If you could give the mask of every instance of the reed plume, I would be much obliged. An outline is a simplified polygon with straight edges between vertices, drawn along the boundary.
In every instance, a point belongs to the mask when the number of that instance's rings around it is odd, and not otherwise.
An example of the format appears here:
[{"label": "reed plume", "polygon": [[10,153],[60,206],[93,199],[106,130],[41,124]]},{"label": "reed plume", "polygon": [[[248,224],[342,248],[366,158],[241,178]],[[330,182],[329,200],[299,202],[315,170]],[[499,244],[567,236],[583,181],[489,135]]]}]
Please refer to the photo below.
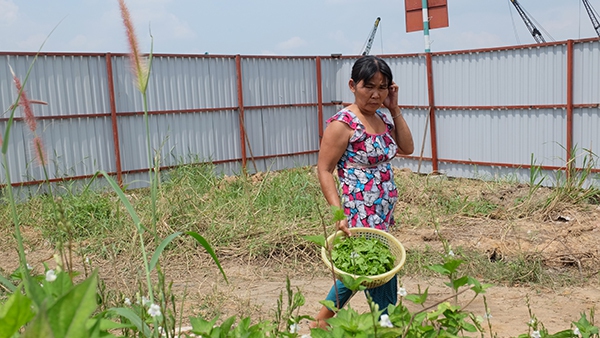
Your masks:
[{"label": "reed plume", "polygon": [[25,91],[22,87],[21,83],[19,79],[16,75],[11,66],[9,71],[11,71],[17,92],[19,96],[18,104],[23,108],[25,121],[32,132],[35,132],[37,128],[37,123],[31,107],[30,101],[27,96]]},{"label": "reed plume", "polygon": [[[39,165],[44,166],[47,164],[43,143],[41,139],[37,134],[37,122],[31,106],[33,103],[38,104],[47,105],[46,102],[38,100],[30,100],[22,86],[20,79],[16,75],[11,66],[9,66],[18,95],[18,106],[22,107],[24,114],[24,119],[31,132],[33,133],[34,137],[32,142],[36,160]],[[0,146],[2,143],[0,138],[0,140]]]},{"label": "reed plume", "polygon": [[36,161],[39,165],[44,166],[47,164],[46,155],[45,157],[45,152],[42,140],[39,136],[35,136],[33,140],[33,143]]},{"label": "reed plume", "polygon": [[120,10],[124,26],[125,26],[129,49],[130,49],[130,60],[133,73],[136,78],[136,84],[139,90],[143,93],[145,92],[148,81],[149,73],[149,69],[145,57],[140,52],[139,45],[128,8],[124,0],[119,0]]}]

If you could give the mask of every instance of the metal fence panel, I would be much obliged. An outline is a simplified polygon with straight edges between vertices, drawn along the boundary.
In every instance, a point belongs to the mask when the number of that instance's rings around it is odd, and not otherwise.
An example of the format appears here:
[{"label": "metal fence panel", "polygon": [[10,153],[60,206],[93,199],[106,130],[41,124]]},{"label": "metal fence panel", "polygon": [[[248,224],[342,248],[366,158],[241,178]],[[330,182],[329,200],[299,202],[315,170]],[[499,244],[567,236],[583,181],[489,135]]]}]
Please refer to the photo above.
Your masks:
[{"label": "metal fence panel", "polygon": [[[224,108],[237,106],[237,92],[235,59],[230,57],[180,57],[154,56],[152,62],[152,68],[147,90],[148,111],[157,111],[190,110],[204,108]],[[115,95],[117,99],[117,112],[144,112],[142,96],[137,86],[137,81],[133,75],[130,62],[127,56],[112,56]]]},{"label": "metal fence panel", "polygon": [[574,104],[598,104],[600,101],[600,41],[591,41],[587,42],[574,43],[574,73],[576,77],[573,82],[574,100]]},{"label": "metal fence panel", "polygon": [[439,106],[480,106],[560,104],[566,102],[566,44],[550,46],[475,52],[441,55],[436,55],[433,59],[433,70],[435,97],[435,104]]},{"label": "metal fence panel", "polygon": [[[29,100],[45,101],[47,105],[32,104],[32,109],[37,121],[35,131],[21,120],[13,121],[12,132],[8,154],[12,182],[42,181],[48,179],[89,176],[101,169],[109,171],[114,170],[114,147],[110,120],[108,114],[109,99],[107,83],[105,59],[100,55],[42,55],[37,58],[26,81],[27,72],[34,58],[30,55],[19,56],[6,55],[0,57],[12,68],[22,84]],[[8,108],[18,96],[9,67],[0,69],[0,97],[2,106]],[[33,144],[34,137],[41,137],[43,148],[43,153],[47,163],[46,170],[37,162]],[[15,117],[21,119],[24,115],[23,110],[20,106],[15,112]],[[1,121],[3,133],[6,129],[6,121]],[[3,172],[0,176],[4,183],[6,179]]]},{"label": "metal fence panel", "polygon": [[[392,69],[400,89],[399,100],[415,141],[415,152],[409,157],[398,158],[393,163],[421,172],[431,172],[436,149],[440,170],[457,177],[497,177],[504,175],[523,181],[529,173],[527,169],[512,168],[534,164],[558,168],[566,165],[568,137],[578,151],[575,155],[577,165],[587,149],[594,151],[600,141],[600,113],[598,109],[600,98],[600,40],[582,40],[573,42],[573,82],[567,80],[569,41],[547,45],[431,54],[436,121],[429,120],[426,54],[383,56]],[[161,166],[169,167],[201,161],[215,161],[219,170],[226,174],[239,173],[244,153],[250,170],[275,170],[316,163],[319,140],[319,122],[323,123],[346,103],[354,100],[348,84],[355,57],[321,57],[322,121],[318,120],[317,57],[292,57],[155,55],[147,94],[152,157],[157,156]],[[50,178],[91,176],[100,169],[112,172],[117,171],[115,135],[116,130],[124,181],[130,187],[142,186],[147,179],[148,153],[142,96],[136,87],[127,55],[96,54],[46,54],[38,57],[25,88],[30,98],[48,102],[48,106],[34,106],[34,114],[39,117],[37,133],[42,136],[48,154]],[[45,176],[35,162],[30,143],[34,135],[20,118],[14,121],[8,154],[11,177],[19,182],[41,181]],[[6,109],[14,102],[16,94],[9,67],[0,67],[0,106]],[[22,81],[33,59],[33,54],[0,53],[0,63],[11,65]],[[567,96],[571,83],[573,90],[573,130],[569,135]],[[435,122],[437,143],[432,145],[432,122]],[[240,126],[240,106],[244,108],[245,126]],[[0,128],[6,129],[7,113],[0,118]],[[238,87],[238,59],[241,67],[241,93]],[[115,113],[111,111],[111,88],[114,92]],[[107,71],[109,64],[112,68],[112,85]],[[23,113],[18,109],[15,116],[21,118]],[[26,193],[36,189],[23,188]],[[7,181],[2,171],[0,179]]]},{"label": "metal fence panel", "polygon": [[561,110],[547,109],[538,110],[450,110],[438,112],[437,119],[438,140],[444,140],[438,143],[438,154],[441,161],[444,159],[505,164],[530,165],[532,154],[539,164],[554,166],[560,166],[565,164],[565,156],[564,145],[555,140],[566,140],[565,131],[566,118]]},{"label": "metal fence panel", "polygon": [[[29,99],[45,101],[48,105],[33,105],[35,117],[81,115],[89,115],[109,112],[109,101],[106,63],[103,55],[40,55],[34,63],[24,88]],[[5,65],[0,68],[0,100],[3,109],[7,109],[16,98],[17,94],[9,66],[13,69],[18,79],[24,83],[29,68],[34,59],[33,55],[0,55],[0,64]],[[17,109],[14,117],[22,117],[22,109]]]},{"label": "metal fence panel", "polygon": [[390,67],[394,77],[394,81],[399,87],[399,105],[404,106],[428,106],[428,100],[427,78],[426,67],[426,59],[424,55],[416,55],[418,56],[384,58]]},{"label": "metal fence panel", "polygon": [[316,72],[315,58],[281,58],[254,57],[242,59],[242,67],[244,106],[261,106],[293,104],[315,104],[317,101]]},{"label": "metal fence panel", "polygon": [[[202,113],[168,114],[152,115],[148,116],[151,145],[151,155],[159,160],[159,166],[172,166],[187,163],[194,163],[198,161],[221,161],[241,158],[239,135],[240,135],[237,112],[231,110],[218,112]],[[145,125],[142,115],[119,117],[120,143],[124,145],[121,149],[122,166],[124,171],[134,171],[148,168],[149,158]]]}]

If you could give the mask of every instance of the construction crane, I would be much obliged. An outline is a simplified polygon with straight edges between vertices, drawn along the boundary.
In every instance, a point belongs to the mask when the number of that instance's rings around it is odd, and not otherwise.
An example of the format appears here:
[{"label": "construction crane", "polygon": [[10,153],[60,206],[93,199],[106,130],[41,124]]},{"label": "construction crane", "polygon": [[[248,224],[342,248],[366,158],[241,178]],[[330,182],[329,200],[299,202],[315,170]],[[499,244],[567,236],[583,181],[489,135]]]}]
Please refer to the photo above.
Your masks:
[{"label": "construction crane", "polygon": [[599,37],[600,37],[600,23],[598,18],[598,14],[595,10],[587,0],[582,0],[586,10],[592,22],[592,24],[595,30]]},{"label": "construction crane", "polygon": [[534,24],[529,18],[523,9],[520,5],[517,0],[510,0],[525,23],[528,29],[534,38],[538,43],[542,43],[546,42],[541,33]]},{"label": "construction crane", "polygon": [[368,38],[364,49],[362,53],[362,55],[369,55],[370,50],[376,33],[380,21],[380,17],[377,17],[376,22],[375,20],[374,26]]}]

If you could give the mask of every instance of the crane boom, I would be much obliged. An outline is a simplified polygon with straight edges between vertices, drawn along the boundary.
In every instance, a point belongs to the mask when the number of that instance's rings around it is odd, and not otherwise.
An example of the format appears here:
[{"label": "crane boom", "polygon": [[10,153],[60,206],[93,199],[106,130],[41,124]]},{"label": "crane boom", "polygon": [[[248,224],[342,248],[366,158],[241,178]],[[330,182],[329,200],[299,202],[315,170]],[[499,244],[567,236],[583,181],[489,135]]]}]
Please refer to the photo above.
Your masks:
[{"label": "crane boom", "polygon": [[599,37],[600,37],[600,23],[596,12],[589,2],[588,0],[582,0],[585,8],[589,16],[593,26],[595,30]]},{"label": "crane boom", "polygon": [[365,48],[363,52],[362,51],[362,55],[368,55],[370,51],[376,32],[380,21],[380,17],[377,17],[373,28],[367,40]]},{"label": "crane boom", "polygon": [[541,33],[529,18],[518,2],[517,0],[510,0],[525,23],[528,29],[536,41],[536,42],[540,43],[544,43],[545,41]]}]

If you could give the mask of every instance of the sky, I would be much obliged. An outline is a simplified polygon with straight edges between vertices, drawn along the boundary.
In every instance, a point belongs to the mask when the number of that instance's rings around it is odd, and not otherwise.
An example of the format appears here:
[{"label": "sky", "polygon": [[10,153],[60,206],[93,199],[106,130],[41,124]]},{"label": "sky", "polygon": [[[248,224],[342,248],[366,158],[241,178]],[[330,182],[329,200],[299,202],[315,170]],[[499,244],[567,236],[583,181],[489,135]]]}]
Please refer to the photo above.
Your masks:
[{"label": "sky", "polygon": [[[377,17],[381,18],[372,46],[370,54],[407,54],[424,52],[423,31],[407,33],[405,23],[405,0],[130,0],[126,0],[134,23],[141,50],[148,53],[152,47],[154,53],[189,54],[247,55],[324,56],[332,54],[355,55],[361,54]],[[34,52],[39,50],[41,45],[44,52],[129,52],[117,0],[0,0],[0,52]],[[431,52],[437,52],[505,46],[536,43],[525,24],[509,0],[448,0],[449,27],[430,30]],[[518,0],[547,42],[597,37],[581,0]],[[596,10],[600,10],[600,0],[588,0]]]}]

